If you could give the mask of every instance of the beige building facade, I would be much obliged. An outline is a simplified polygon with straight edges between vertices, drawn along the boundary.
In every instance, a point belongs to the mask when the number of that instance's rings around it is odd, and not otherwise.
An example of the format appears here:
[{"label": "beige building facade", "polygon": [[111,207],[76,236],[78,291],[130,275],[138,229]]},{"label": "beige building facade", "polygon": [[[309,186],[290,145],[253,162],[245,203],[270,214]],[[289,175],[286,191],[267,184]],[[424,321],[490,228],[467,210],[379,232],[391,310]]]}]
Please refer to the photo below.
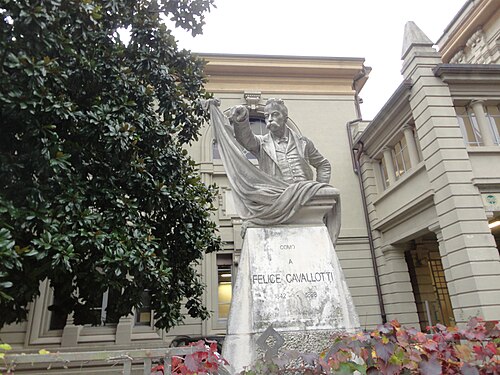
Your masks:
[{"label": "beige building facade", "polygon": [[[363,328],[369,329],[385,320],[398,319],[403,325],[422,327],[439,322],[445,324],[463,323],[471,316],[500,320],[500,262],[499,258],[500,222],[500,26],[499,0],[468,0],[437,42],[439,53],[418,26],[409,23],[405,31],[402,60],[402,83],[372,122],[363,121],[359,108],[359,95],[371,70],[358,58],[303,57],[207,54],[201,57],[206,58],[207,90],[221,100],[222,111],[239,104],[249,106],[253,131],[262,133],[266,131],[263,119],[263,105],[266,99],[276,97],[284,100],[289,110],[290,125],[309,138],[332,165],[332,184],[342,192],[342,227],[337,246],[337,252]],[[233,281],[237,272],[241,244],[241,221],[235,211],[230,188],[211,129],[207,123],[199,140],[188,151],[199,162],[201,178],[208,184],[217,183],[220,192],[214,217],[224,243],[224,251],[207,255],[199,269],[206,283],[205,304],[212,313],[210,320],[202,321],[187,317],[185,324],[166,332],[155,329],[147,307],[115,322],[106,321],[106,307],[113,297],[103,294],[102,306],[96,306],[102,317],[102,326],[74,326],[71,317],[61,323],[48,309],[54,297],[47,283],[41,285],[39,298],[31,304],[28,321],[2,328],[0,338],[20,351],[40,350],[85,351],[168,346],[173,338],[180,335],[197,336],[221,335],[225,333]]]},{"label": "beige building facade", "polygon": [[473,316],[480,316],[488,320],[500,319],[500,267],[498,250],[500,209],[500,137],[500,71],[499,58],[500,36],[500,10],[498,1],[468,1],[454,19],[438,42],[440,53],[433,48],[433,44],[414,23],[406,24],[402,55],[402,83],[377,116],[364,130],[355,135],[370,223],[380,270],[384,304],[389,317],[424,327],[437,322],[446,324],[463,323]]}]

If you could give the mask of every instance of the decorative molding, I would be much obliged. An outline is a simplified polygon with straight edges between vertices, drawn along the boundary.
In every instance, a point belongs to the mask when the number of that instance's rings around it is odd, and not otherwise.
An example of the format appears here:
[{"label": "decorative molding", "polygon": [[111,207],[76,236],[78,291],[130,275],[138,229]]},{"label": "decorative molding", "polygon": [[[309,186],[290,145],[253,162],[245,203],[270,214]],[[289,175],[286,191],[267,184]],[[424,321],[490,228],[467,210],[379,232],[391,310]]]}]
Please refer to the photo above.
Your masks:
[{"label": "decorative molding", "polygon": [[462,47],[450,60],[450,64],[464,64],[465,62],[465,58],[466,58],[464,49]]},{"label": "decorative molding", "polygon": [[399,209],[388,215],[384,218],[373,224],[373,228],[384,232],[394,227],[403,222],[407,221],[410,217],[414,216],[428,208],[434,205],[433,198],[435,193],[431,190],[429,190],[424,193],[410,202],[400,207]]},{"label": "decorative molding", "polygon": [[479,47],[479,48],[484,46],[486,42],[485,34],[481,26],[472,34],[472,35],[468,40],[466,43],[466,46],[471,49],[473,49],[477,47]]},{"label": "decorative molding", "polygon": [[498,9],[498,0],[490,0],[472,1],[466,1],[466,3],[454,18],[446,29],[441,37],[436,43],[439,47],[439,51],[442,56],[443,61],[452,63],[451,58],[457,56],[457,51],[465,47],[480,35],[474,35],[481,30],[483,25],[491,24],[495,19]]},{"label": "decorative molding", "polygon": [[254,92],[246,91],[244,94],[244,98],[246,102],[249,109],[255,111],[257,108],[261,99],[261,92]]},{"label": "decorative molding", "polygon": [[466,42],[464,46],[450,59],[450,63],[454,64],[483,63],[485,62],[484,54],[488,51],[488,47],[486,37],[482,27],[479,27],[469,38]]}]

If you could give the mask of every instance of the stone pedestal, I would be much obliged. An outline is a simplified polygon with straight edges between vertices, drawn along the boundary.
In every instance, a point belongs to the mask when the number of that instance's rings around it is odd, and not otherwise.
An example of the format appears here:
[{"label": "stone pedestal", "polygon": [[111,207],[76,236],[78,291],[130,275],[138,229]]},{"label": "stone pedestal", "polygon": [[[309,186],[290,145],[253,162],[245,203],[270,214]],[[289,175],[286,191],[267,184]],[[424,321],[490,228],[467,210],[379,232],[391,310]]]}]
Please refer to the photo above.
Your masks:
[{"label": "stone pedestal", "polygon": [[[251,227],[246,230],[240,262],[238,275],[234,289],[228,325],[228,330],[223,349],[223,357],[229,361],[233,373],[239,372],[246,366],[250,365],[261,353],[256,341],[267,328],[271,326],[285,338],[284,348],[295,349],[305,352],[319,351],[326,346],[332,333],[339,332],[353,332],[359,329],[359,321],[337,257],[327,229],[322,222],[323,215],[335,200],[330,199],[329,205],[325,204],[325,196],[321,196],[321,200],[304,207],[289,224],[272,227]],[[301,224],[301,217],[306,220]]]}]

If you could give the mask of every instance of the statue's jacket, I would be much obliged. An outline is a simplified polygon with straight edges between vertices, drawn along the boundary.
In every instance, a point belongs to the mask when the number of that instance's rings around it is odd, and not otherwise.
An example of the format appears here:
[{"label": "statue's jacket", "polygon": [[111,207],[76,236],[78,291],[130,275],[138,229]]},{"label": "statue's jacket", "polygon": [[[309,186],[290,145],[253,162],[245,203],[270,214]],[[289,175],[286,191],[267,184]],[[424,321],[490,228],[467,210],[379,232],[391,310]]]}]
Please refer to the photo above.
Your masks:
[{"label": "statue's jacket", "polygon": [[[279,166],[274,141],[270,133],[263,135],[254,135],[247,120],[244,122],[235,122],[234,125],[235,138],[243,147],[255,155],[259,162],[259,166],[262,171],[279,179],[283,179]],[[302,171],[306,180],[313,180],[313,172],[310,165],[316,168],[317,182],[329,183],[331,172],[331,166],[328,160],[324,158],[316,148],[311,140],[295,132],[291,128],[287,127],[288,135],[292,137],[300,157],[298,158],[290,158],[291,162],[296,164],[291,165],[292,170],[296,168]]]}]

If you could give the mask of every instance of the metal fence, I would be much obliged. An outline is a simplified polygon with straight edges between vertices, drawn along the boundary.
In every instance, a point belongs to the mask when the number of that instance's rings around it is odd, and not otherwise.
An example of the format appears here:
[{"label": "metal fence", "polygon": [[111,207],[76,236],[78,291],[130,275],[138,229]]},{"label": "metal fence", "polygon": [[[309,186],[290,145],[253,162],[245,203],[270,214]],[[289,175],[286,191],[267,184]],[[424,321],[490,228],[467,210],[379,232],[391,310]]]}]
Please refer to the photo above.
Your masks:
[{"label": "metal fence", "polygon": [[[16,367],[24,365],[46,365],[49,369],[53,366],[62,366],[66,368],[78,365],[83,369],[87,366],[101,364],[104,366],[122,366],[122,374],[129,375],[132,373],[132,365],[137,366],[142,365],[144,375],[150,375],[153,365],[153,361],[160,361],[162,358],[164,362],[164,375],[171,374],[171,365],[173,356],[183,356],[201,351],[199,348],[191,347],[175,347],[173,348],[145,349],[129,350],[93,351],[81,352],[57,352],[45,354],[13,354],[5,355],[5,361],[3,365],[8,367],[4,371],[10,369],[15,372]],[[223,368],[219,368],[219,374],[230,374]]]}]

